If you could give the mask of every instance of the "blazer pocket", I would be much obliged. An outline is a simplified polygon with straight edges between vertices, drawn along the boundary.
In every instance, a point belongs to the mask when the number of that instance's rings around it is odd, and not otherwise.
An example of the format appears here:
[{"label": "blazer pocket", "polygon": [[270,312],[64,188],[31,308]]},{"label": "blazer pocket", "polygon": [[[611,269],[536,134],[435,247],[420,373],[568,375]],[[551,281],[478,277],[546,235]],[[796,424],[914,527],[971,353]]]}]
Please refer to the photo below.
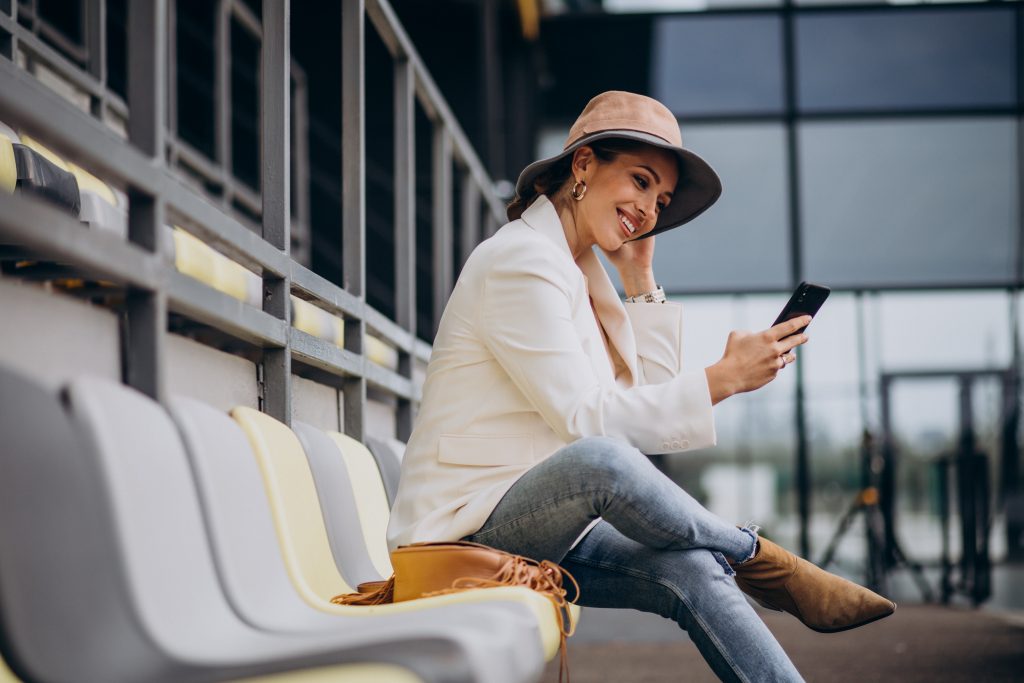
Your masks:
[{"label": "blazer pocket", "polygon": [[470,435],[441,435],[439,443],[438,460],[447,464],[473,466],[496,466],[522,464],[533,463],[533,439],[531,435],[500,435],[492,436]]}]

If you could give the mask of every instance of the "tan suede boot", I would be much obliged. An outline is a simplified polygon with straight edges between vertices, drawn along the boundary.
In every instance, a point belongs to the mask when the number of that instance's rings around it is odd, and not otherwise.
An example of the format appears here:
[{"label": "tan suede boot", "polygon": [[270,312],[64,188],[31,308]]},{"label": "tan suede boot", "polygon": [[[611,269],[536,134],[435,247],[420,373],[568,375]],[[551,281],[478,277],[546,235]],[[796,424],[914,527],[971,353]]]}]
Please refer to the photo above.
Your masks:
[{"label": "tan suede boot", "polygon": [[741,590],[766,607],[793,614],[812,630],[824,633],[838,632],[854,628],[888,616],[896,610],[895,603],[867,589],[826,571],[761,537],[758,550],[754,557],[741,564],[730,562],[736,572],[736,580]]}]

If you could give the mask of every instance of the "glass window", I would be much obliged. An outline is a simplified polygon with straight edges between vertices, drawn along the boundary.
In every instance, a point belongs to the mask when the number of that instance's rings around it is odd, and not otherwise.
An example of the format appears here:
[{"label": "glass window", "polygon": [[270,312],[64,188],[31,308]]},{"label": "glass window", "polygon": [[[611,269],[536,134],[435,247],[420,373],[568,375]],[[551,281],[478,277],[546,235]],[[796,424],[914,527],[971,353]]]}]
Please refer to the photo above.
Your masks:
[{"label": "glass window", "polygon": [[846,11],[798,14],[796,25],[798,105],[803,111],[818,111],[944,107],[989,107],[1014,106],[1016,98],[1014,11],[1012,7],[992,9],[930,9],[923,11]]},{"label": "glass window", "polygon": [[683,126],[683,144],[710,163],[722,179],[723,193],[717,203],[691,223],[656,238],[655,272],[659,282],[669,292],[734,291],[757,289],[788,289],[790,281],[789,229],[784,130],[779,124],[737,124],[712,126]]},{"label": "glass window", "polygon": [[783,0],[603,0],[602,7],[605,12],[612,13],[669,12],[701,11],[711,9],[742,7],[777,6],[781,4]]},{"label": "glass window", "polygon": [[[782,373],[775,381],[757,391],[732,397],[715,407],[715,419],[718,442],[714,448],[669,457],[666,464],[670,476],[711,510],[725,519],[741,524],[749,520],[773,530],[775,539],[793,546],[796,526],[793,469],[795,446],[794,429],[795,373]],[[763,329],[770,324],[784,303],[787,295],[781,293],[772,295],[672,297],[684,305],[683,344],[685,369],[690,371],[709,366],[721,358],[729,332],[735,329]]]},{"label": "glass window", "polygon": [[1017,145],[1016,120],[1009,118],[979,119],[913,120],[857,122],[811,122],[800,125],[799,134],[804,271],[808,280],[837,287],[1000,285],[1014,281],[1017,249],[1019,180],[1015,150]]},{"label": "glass window", "polygon": [[783,108],[781,22],[779,15],[688,16],[661,17],[655,21],[652,52],[652,94],[680,116],[749,113],[767,114],[780,112]]}]

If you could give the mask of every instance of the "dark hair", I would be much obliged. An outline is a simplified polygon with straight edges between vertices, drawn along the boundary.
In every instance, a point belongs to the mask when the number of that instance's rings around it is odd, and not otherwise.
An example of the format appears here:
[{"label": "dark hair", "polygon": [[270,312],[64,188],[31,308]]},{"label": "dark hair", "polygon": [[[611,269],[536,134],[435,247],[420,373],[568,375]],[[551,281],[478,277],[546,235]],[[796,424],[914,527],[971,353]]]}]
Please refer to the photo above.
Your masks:
[{"label": "dark hair", "polygon": [[[529,205],[541,194],[550,196],[562,188],[571,177],[572,153],[561,159],[536,176],[531,186],[524,188],[524,194],[517,194],[506,207],[507,216],[509,221],[518,219]],[[621,138],[601,139],[589,144],[598,160],[609,163],[622,153],[633,152],[650,146],[643,142]]]}]

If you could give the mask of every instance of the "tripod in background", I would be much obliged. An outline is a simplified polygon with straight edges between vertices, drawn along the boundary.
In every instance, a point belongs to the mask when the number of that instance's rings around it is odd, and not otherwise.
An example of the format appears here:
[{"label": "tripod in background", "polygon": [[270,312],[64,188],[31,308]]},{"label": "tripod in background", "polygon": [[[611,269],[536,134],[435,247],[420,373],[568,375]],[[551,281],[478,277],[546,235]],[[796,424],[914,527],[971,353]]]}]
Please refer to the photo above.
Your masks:
[{"label": "tripod in background", "polygon": [[933,593],[924,576],[921,565],[908,559],[895,535],[893,526],[882,507],[879,483],[886,473],[886,459],[875,452],[874,437],[867,428],[862,432],[861,447],[861,487],[841,519],[818,565],[824,569],[833,561],[836,549],[858,514],[863,515],[867,542],[866,584],[871,589],[882,593],[886,592],[885,580],[887,571],[892,568],[905,568],[910,570],[926,602],[934,601]]}]

